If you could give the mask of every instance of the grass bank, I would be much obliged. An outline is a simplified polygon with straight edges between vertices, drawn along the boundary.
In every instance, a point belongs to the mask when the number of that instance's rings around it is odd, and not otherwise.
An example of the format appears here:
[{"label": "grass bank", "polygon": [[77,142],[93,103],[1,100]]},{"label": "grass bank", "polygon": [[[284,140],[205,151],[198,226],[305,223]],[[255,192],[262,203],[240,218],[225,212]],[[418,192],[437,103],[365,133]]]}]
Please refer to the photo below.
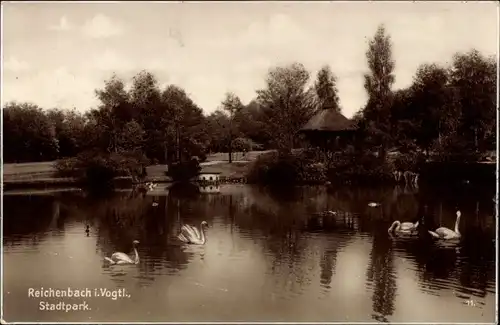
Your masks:
[{"label": "grass bank", "polygon": [[[3,165],[3,173],[4,189],[37,188],[50,187],[73,186],[80,185],[76,179],[59,177],[56,174],[55,161],[50,162],[12,163]],[[268,151],[253,151],[245,154],[241,153],[237,153],[233,154],[233,162],[229,165],[227,153],[215,153],[208,156],[207,161],[201,164],[202,172],[213,173],[218,173],[225,178],[241,178],[245,177],[249,163],[254,160],[260,155]],[[146,168],[147,174],[146,181],[165,183],[171,182],[171,179],[165,175],[166,165],[151,165]],[[128,178],[119,178],[116,183],[125,186],[132,185],[132,180]]]}]

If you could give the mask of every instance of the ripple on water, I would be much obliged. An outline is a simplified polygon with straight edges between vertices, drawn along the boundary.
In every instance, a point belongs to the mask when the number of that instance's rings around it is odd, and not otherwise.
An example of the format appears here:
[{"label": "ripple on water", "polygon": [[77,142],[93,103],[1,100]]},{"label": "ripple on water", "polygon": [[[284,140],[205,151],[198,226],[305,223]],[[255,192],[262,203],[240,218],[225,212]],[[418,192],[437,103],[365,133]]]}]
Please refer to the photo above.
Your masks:
[{"label": "ripple on water", "polygon": [[[441,247],[409,238],[390,239],[387,235],[384,216],[357,216],[352,224],[337,220],[305,229],[299,225],[301,202],[297,202],[297,213],[286,207],[291,203],[249,191],[242,198],[253,197],[242,207],[241,197],[222,194],[209,202],[203,197],[165,198],[168,208],[151,210],[150,198],[121,199],[114,203],[113,199],[78,199],[79,204],[74,204],[71,198],[60,198],[63,219],[52,221],[50,215],[45,229],[42,222],[30,234],[22,234],[25,228],[23,224],[11,226],[18,234],[9,234],[5,241],[6,281],[9,297],[25,295],[23,284],[38,285],[42,279],[51,285],[76,282],[81,285],[128,288],[134,301],[95,306],[90,316],[94,321],[113,320],[104,313],[125,306],[122,316],[144,317],[133,321],[155,321],[167,312],[170,321],[197,320],[195,314],[210,320],[250,321],[260,314],[263,319],[280,321],[298,319],[305,321],[380,321],[419,320],[414,303],[419,300],[419,311],[440,320],[447,316],[452,321],[463,319],[471,322],[485,320],[494,306],[494,260],[478,247],[460,249]],[[210,223],[207,245],[201,246],[181,245],[176,247],[168,244],[179,222],[199,223],[203,219]],[[311,197],[322,199],[311,210],[322,211],[324,203],[353,209],[375,199],[372,192],[365,195],[349,190],[338,195],[304,194],[304,204]],[[105,267],[102,259],[116,249],[129,250],[131,238],[142,238],[139,250],[141,260],[138,265]],[[401,216],[390,216],[402,220],[403,215],[417,215],[416,204],[421,197],[405,196],[414,203],[408,205],[399,199],[394,209],[389,202],[384,203],[384,210],[394,214],[401,212]],[[35,319],[39,316],[36,312],[27,312],[28,303],[18,303],[18,298],[15,305],[6,305],[9,314],[27,321]],[[90,236],[86,237],[83,217],[93,223]],[[55,211],[52,205],[45,208],[47,216]],[[44,320],[55,321],[57,316],[47,314]],[[291,311],[292,316],[283,316],[283,310]],[[301,309],[307,310],[307,316],[300,316]],[[32,265],[37,265],[37,272],[32,272]],[[17,210],[11,208],[11,218]],[[119,226],[114,222],[120,218]]]}]

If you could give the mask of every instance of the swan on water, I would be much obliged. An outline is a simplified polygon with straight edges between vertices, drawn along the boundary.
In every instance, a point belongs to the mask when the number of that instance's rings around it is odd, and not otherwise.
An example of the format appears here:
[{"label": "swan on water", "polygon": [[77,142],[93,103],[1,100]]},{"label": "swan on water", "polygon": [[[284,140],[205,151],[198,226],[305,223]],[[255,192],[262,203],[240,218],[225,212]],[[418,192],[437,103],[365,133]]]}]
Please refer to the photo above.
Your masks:
[{"label": "swan on water", "polygon": [[177,238],[183,242],[188,244],[203,245],[206,243],[205,230],[206,227],[208,227],[208,223],[206,221],[202,221],[200,225],[200,232],[196,227],[189,225],[182,225],[180,233],[177,237]]},{"label": "swan on water", "polygon": [[397,220],[393,222],[391,226],[388,230],[389,233],[393,233],[393,232],[405,234],[416,234],[417,229],[419,224],[419,221],[415,222],[416,223],[409,222],[405,222],[401,223],[401,222]]},{"label": "swan on water", "polygon": [[455,224],[454,231],[450,229],[445,227],[441,227],[439,228],[434,231],[428,231],[430,235],[432,235],[434,238],[447,240],[452,239],[458,239],[462,236],[461,235],[459,231],[459,224],[461,216],[461,212],[457,210],[456,214],[457,216]]},{"label": "swan on water", "polygon": [[118,265],[125,264],[138,264],[139,262],[139,257],[138,252],[136,247],[139,243],[139,241],[135,240],[133,241],[134,251],[135,255],[133,259],[126,254],[121,252],[116,252],[111,255],[111,258],[105,256],[105,260],[109,262],[111,264],[120,264]]}]

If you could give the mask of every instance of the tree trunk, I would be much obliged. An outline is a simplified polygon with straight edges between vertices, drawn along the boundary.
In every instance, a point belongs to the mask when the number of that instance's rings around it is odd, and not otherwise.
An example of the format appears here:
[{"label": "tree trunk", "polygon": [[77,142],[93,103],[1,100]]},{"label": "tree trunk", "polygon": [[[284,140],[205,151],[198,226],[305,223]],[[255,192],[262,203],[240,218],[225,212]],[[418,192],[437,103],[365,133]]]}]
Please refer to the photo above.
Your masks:
[{"label": "tree trunk", "polygon": [[228,157],[228,162],[231,163],[232,163],[232,123],[233,117],[232,113],[230,117],[229,130],[229,140]]},{"label": "tree trunk", "polygon": [[181,160],[181,156],[180,139],[180,133],[179,126],[177,126],[176,131],[176,136],[177,154],[177,160],[180,164]]}]

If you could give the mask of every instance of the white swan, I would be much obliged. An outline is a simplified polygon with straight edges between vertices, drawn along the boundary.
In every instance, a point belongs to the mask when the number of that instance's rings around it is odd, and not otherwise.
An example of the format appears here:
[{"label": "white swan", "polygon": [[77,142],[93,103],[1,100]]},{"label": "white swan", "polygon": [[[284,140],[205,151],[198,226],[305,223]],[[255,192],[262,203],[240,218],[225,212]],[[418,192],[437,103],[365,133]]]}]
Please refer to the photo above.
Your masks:
[{"label": "white swan", "polygon": [[181,231],[177,238],[183,242],[188,244],[203,245],[206,243],[205,231],[205,227],[208,227],[208,223],[206,221],[202,221],[200,227],[200,232],[196,227],[188,225],[184,225],[181,227]]},{"label": "white swan", "polygon": [[111,264],[120,264],[118,265],[125,264],[138,264],[139,262],[139,257],[138,252],[136,247],[139,243],[139,241],[135,240],[133,241],[134,251],[135,255],[133,259],[126,254],[121,252],[116,252],[111,255],[111,258],[107,257],[104,257],[106,261],[107,261]]},{"label": "white swan", "polygon": [[394,232],[404,234],[417,234],[417,230],[419,223],[419,221],[415,222],[416,223],[409,222],[405,222],[401,223],[401,222],[397,220],[392,223],[392,224],[388,231],[390,233]]},{"label": "white swan", "polygon": [[456,213],[457,217],[456,219],[454,231],[445,227],[441,227],[437,229],[434,231],[428,231],[434,238],[447,240],[454,239],[458,239],[462,236],[461,235],[459,231],[459,224],[461,216],[461,212],[457,211]]}]

